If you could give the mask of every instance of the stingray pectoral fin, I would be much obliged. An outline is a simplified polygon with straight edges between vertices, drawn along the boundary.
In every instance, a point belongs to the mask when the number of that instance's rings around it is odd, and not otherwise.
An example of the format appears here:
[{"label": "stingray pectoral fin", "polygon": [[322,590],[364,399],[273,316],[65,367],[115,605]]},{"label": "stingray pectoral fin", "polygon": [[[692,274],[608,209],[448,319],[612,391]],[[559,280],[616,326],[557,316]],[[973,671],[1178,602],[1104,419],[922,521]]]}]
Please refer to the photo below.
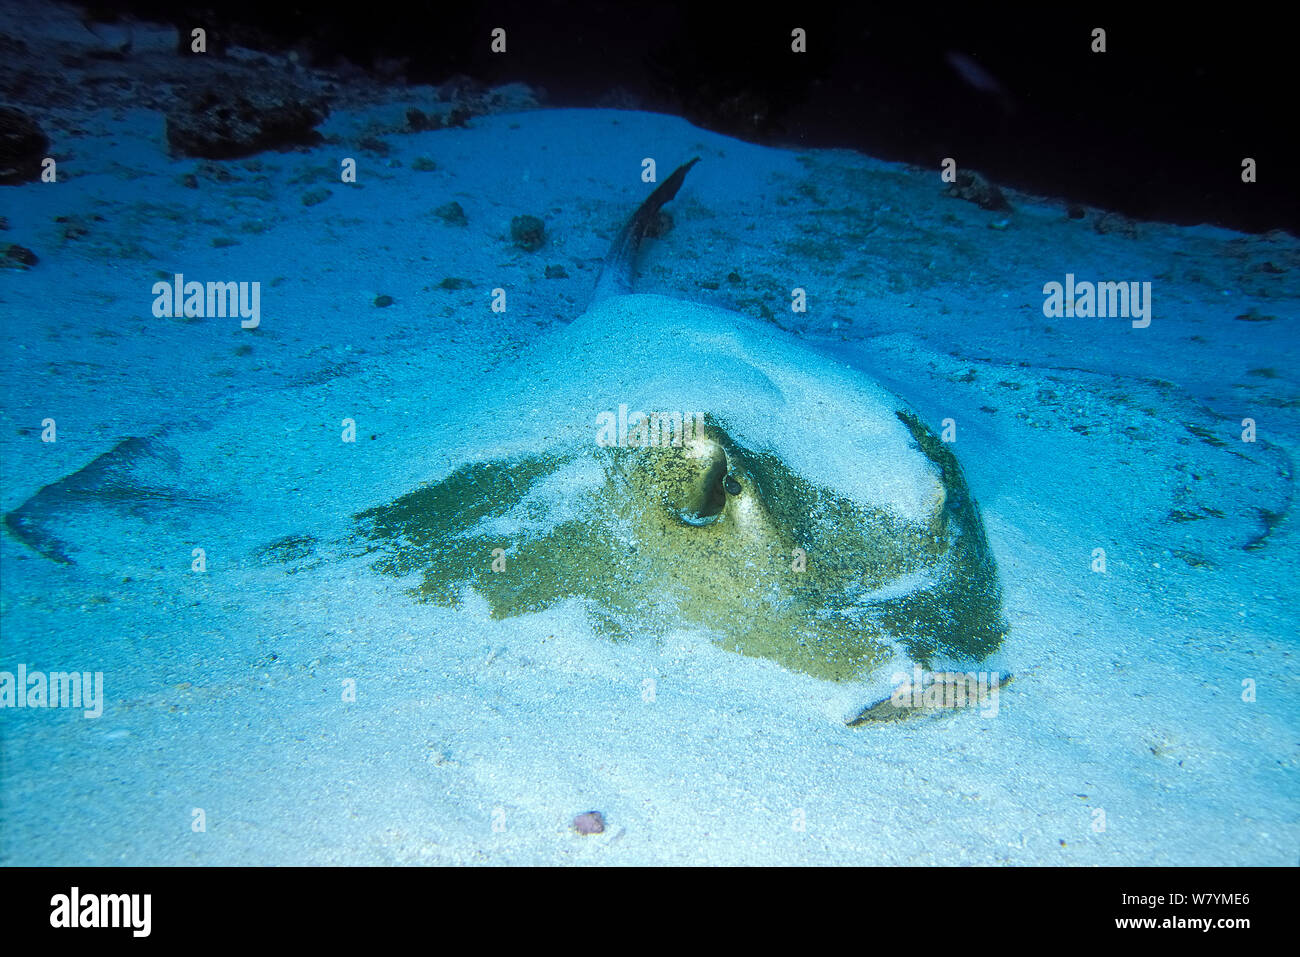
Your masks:
[{"label": "stingray pectoral fin", "polygon": [[75,564],[68,539],[59,533],[71,515],[100,499],[107,499],[115,489],[119,490],[127,485],[132,464],[149,454],[149,440],[139,437],[128,437],[80,468],[41,488],[18,507],[4,515],[4,525],[14,537],[42,556],[61,564]]},{"label": "stingray pectoral fin", "polygon": [[19,507],[5,514],[4,525],[13,536],[38,554],[59,564],[76,564],[70,556],[68,544],[48,530],[39,499],[34,497]]},{"label": "stingray pectoral fin", "polygon": [[[201,499],[185,487],[179,454],[156,435],[148,437],[127,437],[80,468],[43,487],[15,509],[5,514],[3,524],[10,534],[43,557],[61,564],[79,564],[87,546],[87,526],[93,527],[100,534],[91,537],[104,540],[108,521],[124,522],[138,531],[141,527],[159,528],[162,510],[202,505]],[[118,546],[112,545],[112,554],[119,555]]]}]

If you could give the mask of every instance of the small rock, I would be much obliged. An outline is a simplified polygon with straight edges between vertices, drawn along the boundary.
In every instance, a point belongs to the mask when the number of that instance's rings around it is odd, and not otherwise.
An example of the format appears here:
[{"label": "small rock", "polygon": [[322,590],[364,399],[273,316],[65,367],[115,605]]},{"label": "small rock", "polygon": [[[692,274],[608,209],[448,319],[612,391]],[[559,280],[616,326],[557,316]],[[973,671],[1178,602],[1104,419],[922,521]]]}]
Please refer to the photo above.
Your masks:
[{"label": "small rock", "polygon": [[431,159],[424,156],[420,156],[413,161],[412,166],[413,170],[421,172],[431,172],[437,169],[435,162]]},{"label": "small rock", "polygon": [[1126,238],[1135,239],[1139,237],[1139,231],[1136,223],[1127,217],[1112,212],[1108,212],[1099,217],[1094,224],[1094,230],[1100,235],[1118,234]]},{"label": "small rock", "polygon": [[427,114],[416,108],[409,108],[406,113],[407,127],[412,132],[420,132],[436,130],[442,128],[442,121],[440,116],[436,114]]},{"label": "small rock", "polygon": [[605,827],[605,821],[600,811],[588,811],[579,814],[572,820],[572,829],[581,835],[591,835],[604,833]]},{"label": "small rock", "polygon": [[1010,211],[1011,207],[997,186],[989,182],[981,175],[973,171],[962,170],[957,173],[956,181],[947,188],[947,195],[974,203],[984,209],[996,211]]},{"label": "small rock", "polygon": [[316,205],[328,199],[332,195],[330,190],[323,188],[314,189],[309,191],[302,196],[302,203],[308,207]]},{"label": "small rock", "polygon": [[1086,211],[1082,205],[1075,203],[1070,203],[1067,207],[1067,215],[1069,219],[1074,220],[1084,219],[1086,215]]},{"label": "small rock", "polygon": [[3,258],[4,264],[13,268],[25,269],[37,264],[40,259],[30,250],[17,244],[9,244],[4,250]]},{"label": "small rock", "polygon": [[514,244],[525,251],[534,252],[540,249],[545,243],[544,223],[536,217],[529,215],[513,217],[511,225],[511,236]]},{"label": "small rock", "polygon": [[196,189],[198,188],[198,179],[196,174],[191,172],[183,175],[180,181],[185,188]]},{"label": "small rock", "polygon": [[381,156],[388,156],[392,147],[386,142],[373,135],[368,135],[361,138],[358,142],[359,148],[364,151],[374,153]]},{"label": "small rock", "polygon": [[448,226],[468,226],[467,216],[459,203],[453,201],[440,206],[435,210],[435,214],[443,220]]},{"label": "small rock", "polygon": [[89,228],[81,217],[71,216],[55,216],[55,222],[62,224],[62,235],[65,240],[78,240],[89,233]]},{"label": "small rock", "polygon": [[1234,319],[1238,321],[1261,322],[1274,321],[1276,316],[1261,313],[1256,307],[1252,306],[1244,313],[1236,315]]},{"label": "small rock", "polygon": [[386,294],[381,294],[375,298],[373,303],[376,307],[383,308],[390,306],[394,303],[394,298]]},{"label": "small rock", "polygon": [[568,273],[562,265],[548,265],[545,269],[545,278],[550,279],[561,279],[568,278]]},{"label": "small rock", "polygon": [[439,285],[442,288],[450,290],[459,290],[472,287],[472,283],[469,280],[457,277],[445,277]]},{"label": "small rock", "polygon": [[0,184],[11,185],[39,179],[41,171],[41,163],[47,154],[49,146],[49,140],[36,121],[22,111],[7,107],[0,107]]}]

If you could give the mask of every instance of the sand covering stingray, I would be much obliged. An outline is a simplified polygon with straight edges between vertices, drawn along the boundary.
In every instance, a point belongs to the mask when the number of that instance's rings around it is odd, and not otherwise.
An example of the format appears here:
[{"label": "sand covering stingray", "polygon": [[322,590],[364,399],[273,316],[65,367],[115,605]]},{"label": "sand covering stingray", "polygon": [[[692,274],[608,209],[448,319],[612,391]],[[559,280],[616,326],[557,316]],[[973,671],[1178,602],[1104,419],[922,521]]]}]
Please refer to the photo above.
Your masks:
[{"label": "sand covering stingray", "polygon": [[683,628],[705,629],[720,646],[832,682],[863,681],[885,663],[909,657],[922,665],[983,658],[997,648],[1005,632],[996,569],[976,506],[952,452],[901,401],[861,375],[739,314],[660,296],[629,294],[633,262],[645,225],[680,185],[688,164],[654,192],[615,241],[592,307],[512,372],[511,386],[484,388],[485,403],[463,418],[472,435],[446,477],[359,515],[359,537],[380,553],[375,567],[394,574],[421,573],[415,595],[440,603],[456,603],[468,586],[487,600],[494,618],[516,617],[576,597],[611,636],[636,638]]}]

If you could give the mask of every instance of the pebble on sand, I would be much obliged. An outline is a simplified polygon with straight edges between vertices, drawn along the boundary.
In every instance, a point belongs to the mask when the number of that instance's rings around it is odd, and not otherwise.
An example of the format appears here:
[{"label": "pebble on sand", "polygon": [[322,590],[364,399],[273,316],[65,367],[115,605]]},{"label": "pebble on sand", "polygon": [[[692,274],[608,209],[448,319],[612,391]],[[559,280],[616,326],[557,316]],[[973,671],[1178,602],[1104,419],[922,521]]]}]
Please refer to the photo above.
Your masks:
[{"label": "pebble on sand", "polygon": [[544,246],[545,238],[544,224],[539,218],[529,215],[521,215],[513,218],[511,225],[511,236],[515,245],[529,252],[535,252]]},{"label": "pebble on sand", "polygon": [[572,826],[577,833],[583,835],[591,835],[604,833],[605,823],[602,813],[598,811],[588,811],[579,814],[573,819]]}]

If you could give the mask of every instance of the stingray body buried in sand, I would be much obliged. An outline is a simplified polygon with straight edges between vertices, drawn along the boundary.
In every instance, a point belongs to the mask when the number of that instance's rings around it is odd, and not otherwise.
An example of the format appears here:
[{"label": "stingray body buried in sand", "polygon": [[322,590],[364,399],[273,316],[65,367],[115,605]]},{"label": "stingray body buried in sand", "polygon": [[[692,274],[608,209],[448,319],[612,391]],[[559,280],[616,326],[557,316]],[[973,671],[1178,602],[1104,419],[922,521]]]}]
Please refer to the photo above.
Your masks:
[{"label": "stingray body buried in sand", "polygon": [[[575,603],[610,640],[654,641],[685,632],[705,635],[741,666],[762,658],[799,677],[795,695],[822,694],[836,717],[852,723],[877,722],[924,711],[925,694],[912,695],[910,707],[885,708],[893,675],[961,671],[997,650],[1005,634],[997,572],[976,504],[951,451],[905,404],[863,375],[743,315],[681,300],[632,292],[635,258],[647,228],[682,185],[692,161],[655,189],[619,232],[587,311],[477,390],[433,446],[411,451],[441,462],[433,481],[336,524],[334,515],[252,554],[253,566],[271,567],[308,551],[316,568],[322,536],[344,535],[334,552],[366,555],[376,570],[413,579],[416,598],[453,606],[476,594],[499,620]],[[165,556],[201,543],[229,569],[267,517],[247,490],[266,450],[245,441],[250,430],[283,428],[282,414],[261,400],[251,409],[123,440],[78,470],[40,489],[3,519],[7,532],[62,568],[145,577],[169,567]],[[285,476],[318,464],[307,445],[283,466]]]},{"label": "stingray body buried in sand", "polygon": [[[456,605],[471,588],[499,619],[538,612],[569,599],[580,600],[597,628],[616,639],[664,635],[680,629],[702,629],[718,646],[835,684],[879,688],[879,674],[976,662],[996,650],[1006,633],[996,569],[975,502],[952,452],[904,403],[867,378],[742,315],[677,299],[632,293],[635,258],[647,227],[679,189],[693,160],[658,187],[624,226],[607,259],[590,308],[511,371],[512,382],[462,419],[469,426],[511,415],[514,437],[471,441],[458,452],[446,477],[358,515],[359,538],[378,553],[374,567],[396,575],[419,574],[414,594],[425,600]],[[862,697],[843,719],[875,720],[871,699]]]}]

